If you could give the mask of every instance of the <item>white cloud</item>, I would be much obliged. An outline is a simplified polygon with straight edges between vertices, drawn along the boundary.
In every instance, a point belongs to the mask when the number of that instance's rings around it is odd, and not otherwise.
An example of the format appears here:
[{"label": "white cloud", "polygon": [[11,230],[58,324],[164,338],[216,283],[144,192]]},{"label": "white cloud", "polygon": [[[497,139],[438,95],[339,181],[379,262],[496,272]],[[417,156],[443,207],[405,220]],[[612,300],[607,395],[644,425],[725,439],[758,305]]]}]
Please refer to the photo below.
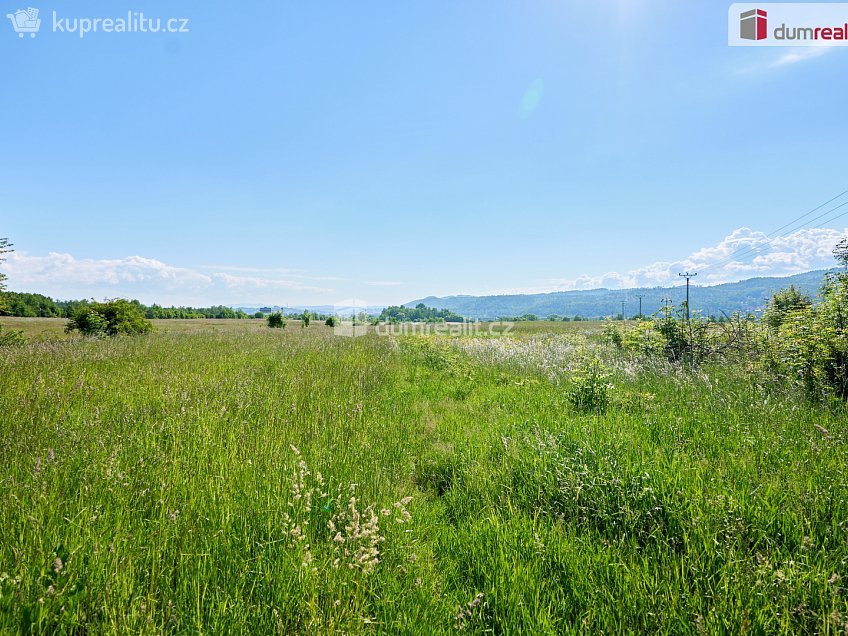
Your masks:
[{"label": "white cloud", "polygon": [[[9,289],[42,293],[59,299],[125,297],[137,298],[146,303],[204,306],[212,304],[328,304],[335,300],[334,295],[358,293],[362,285],[374,288],[396,288],[405,283],[388,280],[345,284],[338,290],[312,284],[320,280],[336,280],[332,277],[311,276],[298,270],[224,267],[206,273],[190,268],[173,266],[156,259],[134,256],[118,259],[78,259],[67,253],[51,253],[44,256],[31,255],[25,252],[11,252],[0,268],[9,278]],[[488,294],[538,293],[576,289],[648,287],[680,284],[679,271],[698,271],[697,284],[715,284],[759,276],[783,276],[836,265],[831,253],[834,245],[848,234],[848,230],[824,229],[802,229],[783,237],[770,238],[764,233],[740,226],[715,245],[699,248],[684,258],[653,262],[638,268],[541,281],[538,286],[484,292]],[[433,291],[422,289],[421,295]]]},{"label": "white cloud", "polygon": [[765,48],[757,52],[763,55],[754,64],[735,69],[737,73],[743,75],[755,73],[765,72],[821,57],[834,50],[837,47],[823,46],[815,47],[795,47],[788,50],[778,50],[766,52]]},{"label": "white cloud", "polygon": [[824,229],[801,229],[784,237],[770,238],[766,234],[743,226],[732,232],[716,245],[698,249],[686,258],[670,261],[659,261],[623,272],[611,271],[602,274],[590,275],[586,274],[571,278],[552,279],[539,286],[486,291],[481,295],[547,293],[557,291],[604,288],[615,289],[677,285],[683,283],[679,273],[687,271],[698,273],[696,283],[711,285],[764,276],[786,276],[816,269],[832,268],[836,265],[831,251],[837,242],[848,235],[848,230]]},{"label": "white cloud", "polygon": [[129,283],[160,283],[169,288],[178,287],[207,287],[213,282],[210,277],[186,268],[170,266],[158,260],[139,256],[132,256],[121,259],[76,259],[71,254],[52,252],[45,256],[31,256],[24,252],[13,252],[7,256],[7,262],[0,266],[16,285],[28,284],[119,285]]},{"label": "white cloud", "polygon": [[816,58],[826,54],[834,48],[832,47],[806,47],[797,49],[782,55],[771,64],[770,67],[778,67],[793,64],[807,60]]},{"label": "white cloud", "polygon": [[10,289],[43,293],[59,299],[126,297],[137,298],[145,303],[207,305],[212,304],[246,302],[266,303],[284,301],[280,296],[289,292],[321,296],[334,293],[332,289],[305,284],[306,275],[290,273],[298,270],[267,270],[268,276],[242,276],[219,271],[207,274],[194,269],[170,265],[156,259],[137,256],[115,259],[78,259],[70,254],[53,252],[43,256],[31,255],[25,252],[11,252],[0,266],[0,270],[7,275]]},{"label": "white cloud", "polygon": [[699,272],[698,283],[703,284],[716,284],[760,276],[786,276],[815,269],[829,268],[835,265],[831,250],[837,242],[848,234],[848,230],[819,228],[801,229],[784,237],[770,238],[764,233],[742,226],[732,232],[716,245],[699,249],[683,259],[672,261],[659,261],[621,273],[615,271],[596,276],[584,275],[576,278],[554,281],[556,290],[572,289],[645,287],[673,285],[680,281],[679,273],[686,271]]},{"label": "white cloud", "polygon": [[300,269],[295,269],[278,267],[274,268],[267,268],[236,266],[227,265],[206,265],[199,268],[200,269],[228,272],[270,274],[283,274],[291,278],[321,281],[347,281],[351,279],[335,276],[318,276],[306,274]]},{"label": "white cloud", "polygon": [[224,273],[217,273],[212,275],[216,281],[220,281],[227,289],[279,289],[325,293],[332,293],[333,290],[329,289],[305,285],[298,281],[282,279],[271,279],[258,277],[236,276]]}]

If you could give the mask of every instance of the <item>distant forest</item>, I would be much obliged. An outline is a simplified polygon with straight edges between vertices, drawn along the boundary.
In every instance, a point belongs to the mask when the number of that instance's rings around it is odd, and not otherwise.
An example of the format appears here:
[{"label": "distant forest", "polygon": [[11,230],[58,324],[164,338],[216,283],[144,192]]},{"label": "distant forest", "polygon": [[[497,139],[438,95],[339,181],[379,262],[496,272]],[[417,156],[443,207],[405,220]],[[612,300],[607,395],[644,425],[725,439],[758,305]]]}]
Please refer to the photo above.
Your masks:
[{"label": "distant forest", "polygon": [[384,309],[379,317],[379,321],[391,323],[418,322],[465,322],[465,318],[446,309],[437,309],[425,306],[422,302],[413,307],[399,306],[391,306]]},{"label": "distant forest", "polygon": [[[76,308],[89,303],[85,300],[58,301],[40,294],[13,292],[6,292],[6,309],[3,314],[19,317],[46,317],[69,318]],[[205,318],[222,319],[245,319],[255,317],[239,309],[234,309],[224,306],[216,306],[205,308],[181,307],[163,307],[156,304],[147,307],[134,299],[132,303],[142,308],[147,319],[201,319]]]}]

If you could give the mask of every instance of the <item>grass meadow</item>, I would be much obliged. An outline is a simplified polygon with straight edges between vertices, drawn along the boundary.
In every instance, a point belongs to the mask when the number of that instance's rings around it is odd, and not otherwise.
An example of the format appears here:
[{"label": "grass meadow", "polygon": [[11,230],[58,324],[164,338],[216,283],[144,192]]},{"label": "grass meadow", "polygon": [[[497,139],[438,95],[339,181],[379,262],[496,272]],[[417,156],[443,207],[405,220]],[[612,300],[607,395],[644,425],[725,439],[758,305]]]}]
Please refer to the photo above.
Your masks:
[{"label": "grass meadow", "polygon": [[[602,342],[598,324],[528,324],[503,337],[433,335],[337,337],[324,325],[270,330],[259,321],[161,321],[150,336],[101,339],[64,339],[63,321],[3,319],[4,327],[24,329],[31,342],[0,351],[0,631],[11,633],[244,633],[539,634],[652,632],[662,634],[846,633],[848,629],[848,424],[844,411],[821,407],[759,379],[744,362],[687,369],[661,362],[624,358]],[[578,408],[573,398],[588,369],[597,369],[606,409]]]}]

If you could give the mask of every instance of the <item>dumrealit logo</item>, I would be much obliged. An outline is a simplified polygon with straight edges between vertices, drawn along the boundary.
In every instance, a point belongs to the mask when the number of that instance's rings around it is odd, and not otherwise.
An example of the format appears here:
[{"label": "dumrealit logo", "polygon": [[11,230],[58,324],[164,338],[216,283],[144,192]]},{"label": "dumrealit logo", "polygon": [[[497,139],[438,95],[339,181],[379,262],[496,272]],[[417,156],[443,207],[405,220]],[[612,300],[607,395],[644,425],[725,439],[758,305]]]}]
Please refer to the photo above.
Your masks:
[{"label": "dumrealit logo", "polygon": [[760,9],[753,9],[740,14],[740,38],[748,40],[761,40],[766,38],[767,26],[767,12]]},{"label": "dumrealit logo", "polygon": [[848,45],[848,3],[767,3],[755,5],[736,3],[730,6],[728,17],[728,44],[732,46],[843,46]]}]

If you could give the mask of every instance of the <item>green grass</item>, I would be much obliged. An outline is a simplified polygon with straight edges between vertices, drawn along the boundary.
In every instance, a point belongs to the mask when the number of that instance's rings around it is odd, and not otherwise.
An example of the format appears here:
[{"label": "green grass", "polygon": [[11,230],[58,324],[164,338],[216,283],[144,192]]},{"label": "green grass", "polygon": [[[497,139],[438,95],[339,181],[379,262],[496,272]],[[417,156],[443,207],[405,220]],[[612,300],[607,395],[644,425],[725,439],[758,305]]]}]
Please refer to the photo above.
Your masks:
[{"label": "green grass", "polygon": [[[68,322],[67,318],[31,318],[4,316],[0,318],[0,328],[21,332],[31,341],[64,340],[79,338],[79,334],[65,334],[65,327]],[[190,320],[152,320],[155,330],[166,332],[221,332],[237,331],[242,332],[249,329],[260,330],[265,327],[265,320],[255,319],[234,320],[230,319],[194,319]],[[291,321],[291,326],[299,326],[299,321]]]},{"label": "green grass", "polygon": [[[522,324],[511,338],[333,337],[330,328],[269,330],[256,321],[163,321],[151,336],[110,340],[45,341],[0,351],[0,595],[0,631],[124,633],[469,633],[843,633],[848,625],[848,536],[848,428],[844,412],[827,411],[758,383],[742,365],[706,367],[690,373],[664,364],[619,360],[594,338],[598,325],[556,332]],[[610,374],[609,404],[603,413],[576,409],[569,397],[582,369],[596,358]]]}]

